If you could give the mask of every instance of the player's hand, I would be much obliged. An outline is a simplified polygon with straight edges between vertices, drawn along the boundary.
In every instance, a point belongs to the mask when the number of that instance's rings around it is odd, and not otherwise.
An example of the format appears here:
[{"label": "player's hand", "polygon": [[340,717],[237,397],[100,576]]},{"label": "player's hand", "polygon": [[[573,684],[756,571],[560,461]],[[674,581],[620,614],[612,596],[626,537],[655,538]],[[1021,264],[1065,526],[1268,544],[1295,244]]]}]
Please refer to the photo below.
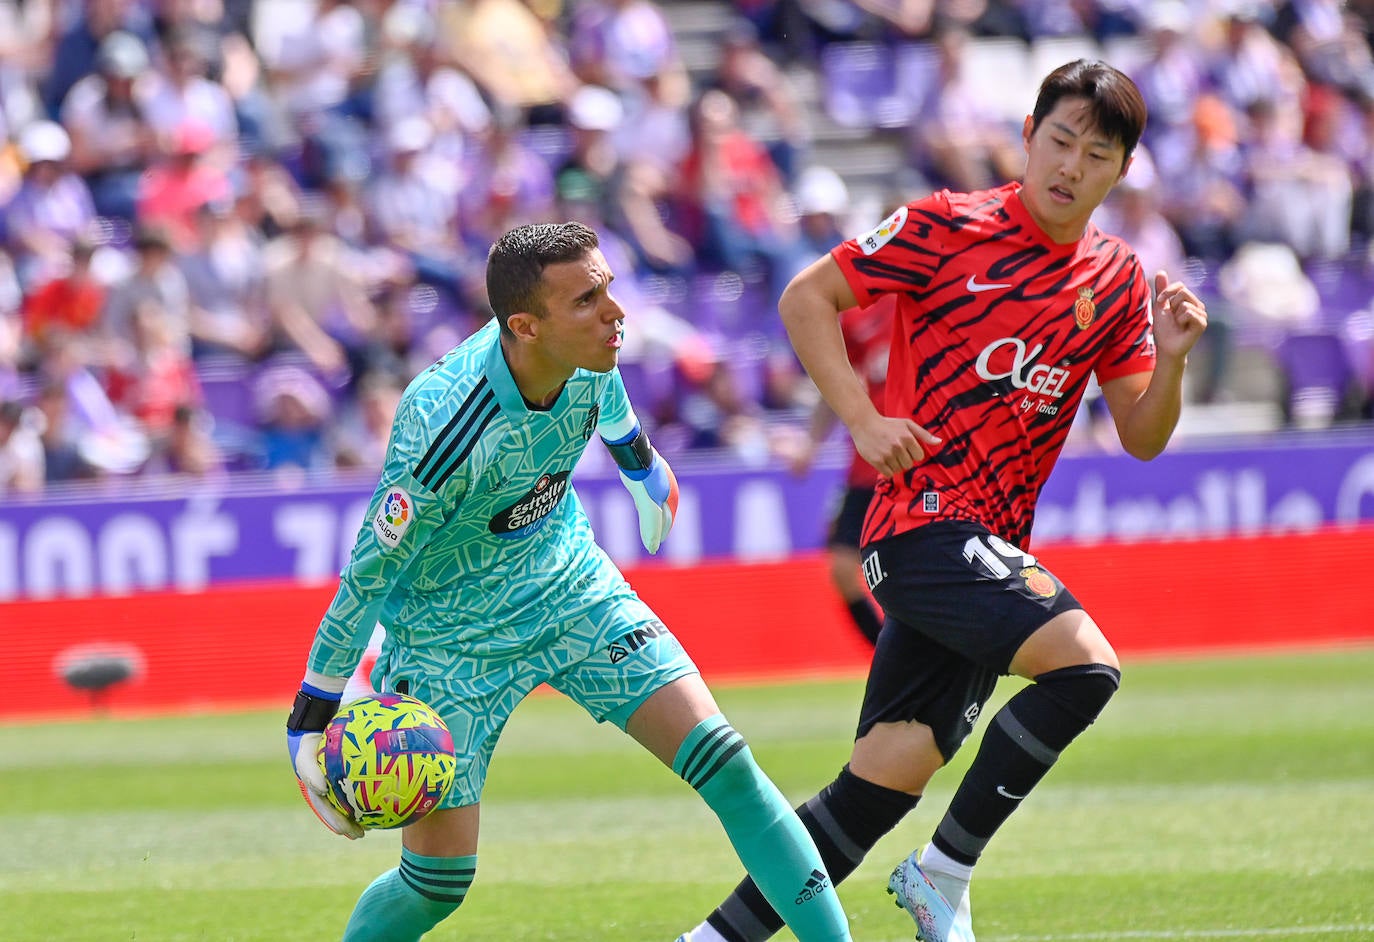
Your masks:
[{"label": "player's hand", "polygon": [[1181,282],[1171,282],[1166,272],[1161,270],[1154,275],[1153,328],[1157,354],[1168,357],[1181,358],[1190,351],[1207,327],[1207,311],[1202,301]]},{"label": "player's hand", "polygon": [[850,429],[857,453],[884,476],[893,477],[910,468],[943,443],[943,439],[920,426],[910,419],[883,416],[875,413],[873,418]]},{"label": "player's hand", "polygon": [[333,831],[350,839],[364,837],[365,830],[352,819],[342,814],[327,801],[328,783],[319,765],[317,757],[324,729],[338,708],[341,694],[324,690],[306,683],[298,695],[292,713],[288,719],[287,734],[288,753],[302,795],[320,820]]},{"label": "player's hand", "polygon": [[652,448],[652,456],[647,468],[635,472],[620,471],[621,480],[633,498],[638,513],[641,538],[644,546],[651,554],[655,553],[672,526],[678,505],[679,491],[676,479],[670,467],[656,450]]}]

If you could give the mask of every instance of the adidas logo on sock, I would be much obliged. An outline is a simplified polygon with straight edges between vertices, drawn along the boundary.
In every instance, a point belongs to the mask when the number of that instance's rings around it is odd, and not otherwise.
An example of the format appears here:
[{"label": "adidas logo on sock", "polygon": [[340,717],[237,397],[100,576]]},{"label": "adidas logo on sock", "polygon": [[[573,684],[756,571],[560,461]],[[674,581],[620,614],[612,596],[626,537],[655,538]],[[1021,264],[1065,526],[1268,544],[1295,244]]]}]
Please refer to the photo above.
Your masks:
[{"label": "adidas logo on sock", "polygon": [[822,871],[813,869],[806,882],[796,898],[795,903],[800,905],[814,898],[829,888],[830,884],[828,876]]}]

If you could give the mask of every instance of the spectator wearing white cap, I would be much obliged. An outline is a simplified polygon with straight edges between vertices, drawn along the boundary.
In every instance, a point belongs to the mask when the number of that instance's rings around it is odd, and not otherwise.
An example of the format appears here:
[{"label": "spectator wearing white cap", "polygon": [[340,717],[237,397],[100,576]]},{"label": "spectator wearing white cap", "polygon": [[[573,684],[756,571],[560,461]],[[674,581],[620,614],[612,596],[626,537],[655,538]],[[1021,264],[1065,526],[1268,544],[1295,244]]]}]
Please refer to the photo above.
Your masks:
[{"label": "spectator wearing white cap", "polygon": [[69,261],[71,244],[79,237],[88,233],[95,219],[94,204],[85,181],[66,167],[72,146],[67,132],[58,123],[44,120],[30,123],[20,134],[18,150],[25,167],[22,184],[5,210],[3,228],[21,285],[27,286],[55,275]]},{"label": "spectator wearing white cap", "polygon": [[850,197],[848,188],[841,176],[832,168],[822,165],[815,165],[807,168],[799,175],[795,189],[802,239],[809,250],[818,255],[824,253],[847,237],[847,224],[850,211]]},{"label": "spectator wearing white cap", "polygon": [[141,38],[122,30],[110,34],[102,41],[97,59],[98,71],[78,81],[65,98],[60,114],[62,124],[69,130],[72,142],[71,168],[87,180],[98,214],[133,220],[139,178],[156,155],[156,136],[147,118],[146,103],[150,89],[150,58]]},{"label": "spectator wearing white cap", "polygon": [[655,200],[666,193],[671,179],[652,159],[645,159],[639,148],[619,146],[620,133],[628,123],[620,95],[602,86],[586,85],[579,90],[570,103],[569,122],[573,134],[570,153],[557,169],[556,178],[560,197],[565,197],[570,188],[580,191],[579,203],[593,205],[600,220],[627,243],[635,258],[635,268],[647,267],[659,271],[689,271],[693,264],[693,247],[665,225]]}]

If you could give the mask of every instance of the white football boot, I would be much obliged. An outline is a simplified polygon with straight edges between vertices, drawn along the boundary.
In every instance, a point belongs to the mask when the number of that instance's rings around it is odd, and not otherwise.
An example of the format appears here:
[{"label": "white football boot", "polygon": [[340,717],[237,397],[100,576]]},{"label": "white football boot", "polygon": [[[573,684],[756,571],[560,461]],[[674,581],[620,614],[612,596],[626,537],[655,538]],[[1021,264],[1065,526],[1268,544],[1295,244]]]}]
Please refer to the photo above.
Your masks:
[{"label": "white football boot", "polygon": [[914,852],[901,862],[893,872],[889,880],[888,893],[896,896],[896,904],[912,917],[916,925],[916,942],[961,942],[951,932],[955,919],[955,911],[949,902],[919,865]]},{"label": "white football boot", "polygon": [[933,844],[928,844],[918,853],[923,872],[928,876],[955,911],[955,918],[950,934],[952,942],[974,942],[969,891],[972,867],[958,863],[939,851]]}]

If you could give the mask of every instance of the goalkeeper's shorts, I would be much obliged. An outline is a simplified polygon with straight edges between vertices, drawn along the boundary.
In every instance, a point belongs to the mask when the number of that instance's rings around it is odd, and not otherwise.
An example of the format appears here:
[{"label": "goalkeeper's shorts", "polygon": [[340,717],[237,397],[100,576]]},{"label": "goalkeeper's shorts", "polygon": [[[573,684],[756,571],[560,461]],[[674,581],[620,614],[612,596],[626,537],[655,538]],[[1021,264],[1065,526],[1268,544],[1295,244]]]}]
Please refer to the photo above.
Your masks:
[{"label": "goalkeeper's shorts", "polygon": [[370,679],[377,691],[410,693],[438,711],[451,731],[458,759],[457,777],[440,808],[460,807],[480,801],[491,755],[512,711],[528,693],[545,683],[574,700],[599,722],[610,721],[623,730],[631,714],[654,692],[676,679],[699,672],[678,641],[645,603],[632,594],[613,597],[564,621],[543,634],[543,640],[520,658],[468,657],[450,648],[412,649],[386,639]]}]

